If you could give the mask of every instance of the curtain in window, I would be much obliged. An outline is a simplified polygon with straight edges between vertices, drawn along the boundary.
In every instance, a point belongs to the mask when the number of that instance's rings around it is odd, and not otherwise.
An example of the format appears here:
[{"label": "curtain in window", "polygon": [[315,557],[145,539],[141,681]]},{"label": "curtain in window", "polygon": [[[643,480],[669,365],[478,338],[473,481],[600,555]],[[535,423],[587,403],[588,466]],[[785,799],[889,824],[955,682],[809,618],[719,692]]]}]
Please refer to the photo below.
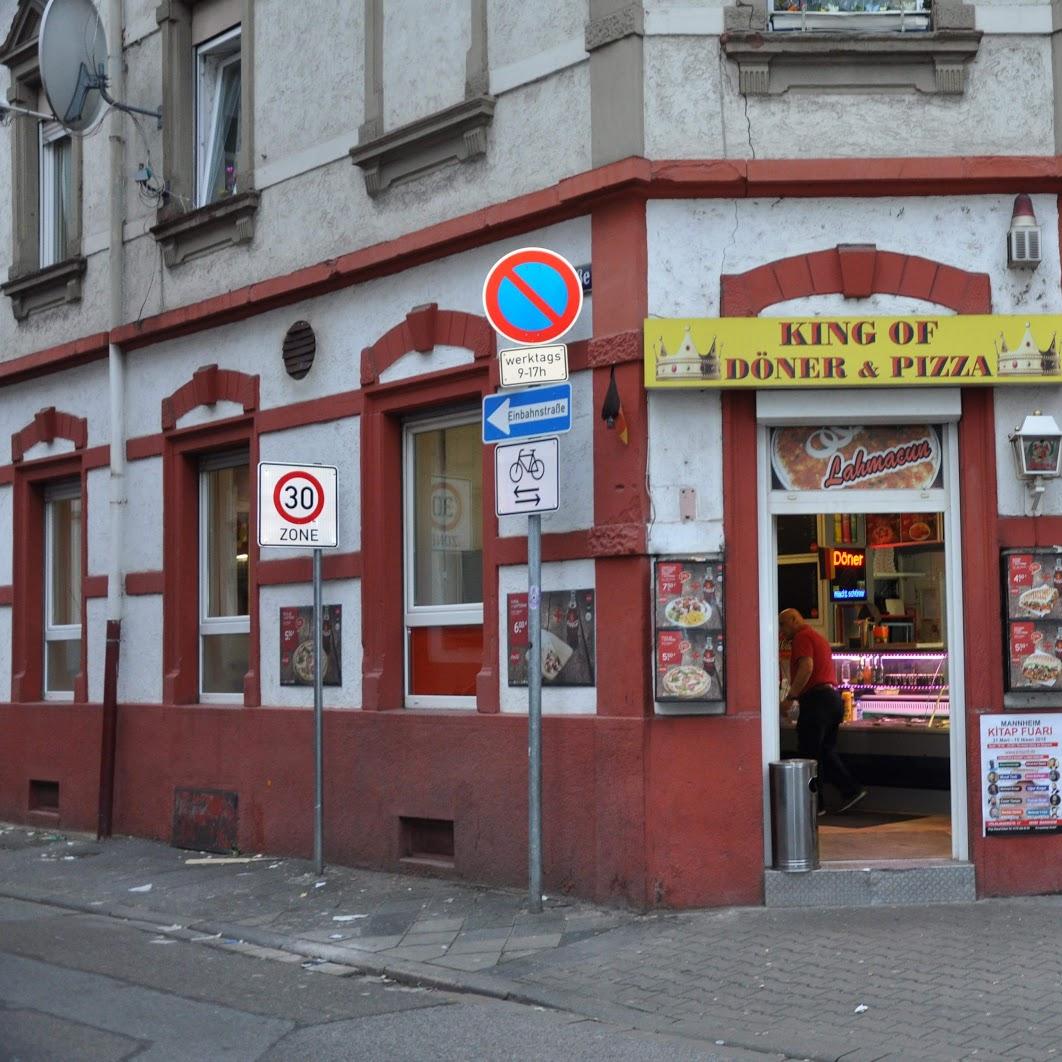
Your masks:
[{"label": "curtain in window", "polygon": [[249,477],[247,465],[214,470],[208,474],[207,519],[207,588],[206,617],[244,616],[249,614],[247,570],[248,564]]},{"label": "curtain in window", "polygon": [[237,60],[227,64],[222,68],[210,151],[211,170],[208,176],[208,201],[212,202],[236,193],[237,188],[237,160],[241,141],[240,118],[241,83],[241,63]]},{"label": "curtain in window", "polygon": [[51,515],[51,595],[49,625],[58,626],[81,624],[81,498],[50,501]]}]

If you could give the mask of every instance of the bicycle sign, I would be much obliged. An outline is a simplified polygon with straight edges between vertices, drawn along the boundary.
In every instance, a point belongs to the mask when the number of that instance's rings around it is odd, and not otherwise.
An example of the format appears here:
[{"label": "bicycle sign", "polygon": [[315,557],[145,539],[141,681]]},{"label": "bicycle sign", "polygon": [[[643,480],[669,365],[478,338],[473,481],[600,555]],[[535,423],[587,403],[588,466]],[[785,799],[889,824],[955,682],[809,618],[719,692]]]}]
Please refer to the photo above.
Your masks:
[{"label": "bicycle sign", "polygon": [[556,510],[559,506],[558,475],[559,463],[558,459],[559,443],[557,437],[547,438],[495,446],[495,507],[497,516],[529,514]]},{"label": "bicycle sign", "polygon": [[337,543],[337,469],[331,466],[282,464],[262,461],[259,465],[258,540],[261,546],[302,547],[335,547]]}]

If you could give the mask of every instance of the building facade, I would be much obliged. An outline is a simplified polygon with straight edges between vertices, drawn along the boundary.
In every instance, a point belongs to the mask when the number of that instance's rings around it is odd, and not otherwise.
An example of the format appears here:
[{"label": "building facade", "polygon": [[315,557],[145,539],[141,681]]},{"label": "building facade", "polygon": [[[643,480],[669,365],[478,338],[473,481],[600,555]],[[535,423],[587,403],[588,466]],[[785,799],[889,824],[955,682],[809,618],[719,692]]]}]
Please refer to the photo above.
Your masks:
[{"label": "building facade", "polygon": [[[1044,350],[1043,325],[1062,311],[1059,76],[1054,6],[1047,3],[782,4],[603,0],[282,3],[278,0],[124,0],[102,10],[112,40],[120,20],[122,98],[163,118],[110,114],[82,136],[28,115],[9,115],[0,162],[12,238],[1,240],[0,409],[0,818],[91,830],[97,827],[108,712],[116,719],[112,829],[161,839],[183,838],[305,856],[313,839],[312,694],[300,680],[301,612],[311,601],[309,552],[256,546],[258,461],[325,463],[339,468],[339,546],[323,562],[331,644],[325,699],[325,858],[386,868],[426,866],[474,880],[521,884],[527,870],[526,690],[509,679],[522,654],[510,621],[527,586],[525,521],[494,515],[494,454],[480,442],[480,400],[498,388],[497,337],[483,316],[482,282],[494,261],[522,245],[549,247],[589,270],[583,313],[568,338],[575,424],[561,439],[560,509],[544,517],[543,593],[582,611],[588,675],[544,689],[544,861],[546,889],[645,907],[763,902],[771,896],[767,766],[790,740],[779,730],[776,626],[783,519],[855,513],[867,547],[866,514],[932,512],[941,549],[939,592],[889,593],[915,625],[904,644],[946,653],[951,725],[932,734],[935,752],[846,748],[887,792],[889,773],[937,760],[937,781],[910,780],[947,829],[939,860],[982,896],[1044,892],[1062,887],[1062,838],[993,836],[984,828],[981,716],[1062,708],[1047,686],[1025,701],[1009,692],[1004,551],[1062,544],[1062,488],[1049,480],[1034,516],[1007,437],[1033,408],[1062,417],[1058,384],[957,378],[940,388],[647,388],[661,339],[669,359],[682,352],[653,322],[765,317],[840,320],[1013,315]],[[883,425],[932,426],[941,481],[924,492],[830,506],[771,483],[772,431]],[[661,561],[710,556],[725,566],[725,696],[694,710],[660,697],[657,594]],[[8,1],[3,56],[11,105],[47,114],[36,50],[43,0]],[[1037,269],[1010,268],[1007,240],[1018,195],[1027,195],[1041,236]],[[629,431],[627,443],[599,414],[614,379]],[[918,552],[894,550],[899,572]],[[882,816],[910,812],[883,800]]]}]

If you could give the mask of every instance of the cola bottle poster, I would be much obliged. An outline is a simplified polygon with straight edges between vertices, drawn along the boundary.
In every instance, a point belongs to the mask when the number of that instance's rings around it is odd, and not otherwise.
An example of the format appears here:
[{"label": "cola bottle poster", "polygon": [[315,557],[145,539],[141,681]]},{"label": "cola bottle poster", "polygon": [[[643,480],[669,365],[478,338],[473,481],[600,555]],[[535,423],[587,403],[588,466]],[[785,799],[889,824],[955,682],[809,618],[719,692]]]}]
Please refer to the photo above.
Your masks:
[{"label": "cola bottle poster", "polygon": [[[280,608],[280,684],[288,686],[313,686],[314,676],[313,650],[314,646],[313,606],[286,606]],[[341,605],[323,605],[322,650],[323,669],[322,682],[324,686],[342,686],[341,663]]]},{"label": "cola bottle poster", "polygon": [[1008,691],[1052,693],[1062,688],[1062,550],[1029,548],[1004,551],[1003,559],[1003,586],[1006,609],[1004,628],[1006,673]]},{"label": "cola bottle poster", "polygon": [[[542,655],[543,686],[593,686],[595,682],[595,594],[592,588],[542,592],[540,613],[543,630]],[[508,686],[527,686],[528,620],[527,593],[507,595]]]}]

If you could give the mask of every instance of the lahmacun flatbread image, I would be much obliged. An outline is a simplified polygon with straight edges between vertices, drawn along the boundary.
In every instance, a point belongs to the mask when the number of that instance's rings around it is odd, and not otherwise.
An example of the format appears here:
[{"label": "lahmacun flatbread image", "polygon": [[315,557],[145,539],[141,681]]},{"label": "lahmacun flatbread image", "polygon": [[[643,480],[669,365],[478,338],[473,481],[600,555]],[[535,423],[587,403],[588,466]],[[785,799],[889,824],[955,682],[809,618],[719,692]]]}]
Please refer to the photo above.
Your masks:
[{"label": "lahmacun flatbread image", "polygon": [[883,489],[924,489],[932,486],[940,469],[941,447],[936,433],[929,429],[913,429],[908,426],[876,426],[872,427],[832,427],[812,430],[806,427],[776,428],[772,442],[772,466],[784,490],[820,490],[871,485]]}]

